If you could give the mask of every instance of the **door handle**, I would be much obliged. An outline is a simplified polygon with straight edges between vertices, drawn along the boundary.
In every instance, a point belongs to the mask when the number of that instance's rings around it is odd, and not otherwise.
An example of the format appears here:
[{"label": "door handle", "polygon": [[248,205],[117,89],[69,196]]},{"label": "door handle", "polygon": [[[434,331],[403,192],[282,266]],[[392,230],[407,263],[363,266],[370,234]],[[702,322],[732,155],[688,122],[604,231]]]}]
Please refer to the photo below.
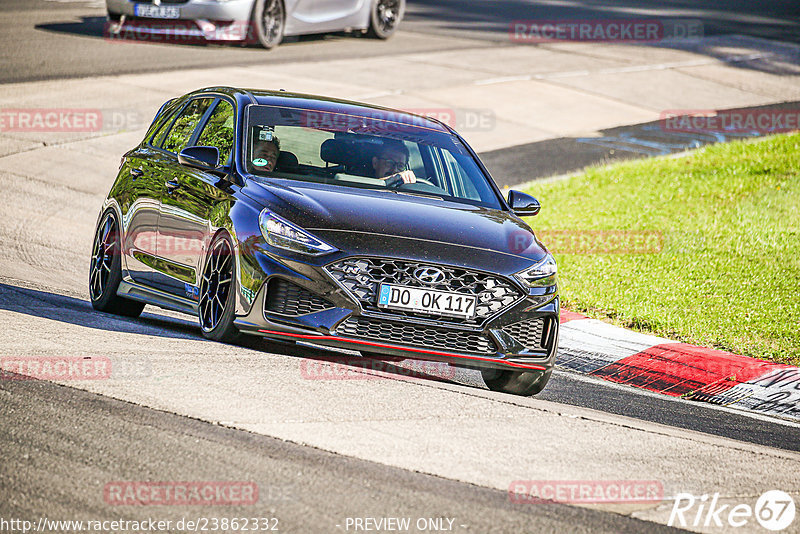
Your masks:
[{"label": "door handle", "polygon": [[166,190],[167,188],[167,193],[170,194],[180,187],[180,183],[176,180],[171,180],[166,182],[165,181]]},{"label": "door handle", "polygon": [[136,168],[131,168],[129,172],[133,180],[137,180],[136,179],[141,177],[144,175],[144,171],[142,169]]}]

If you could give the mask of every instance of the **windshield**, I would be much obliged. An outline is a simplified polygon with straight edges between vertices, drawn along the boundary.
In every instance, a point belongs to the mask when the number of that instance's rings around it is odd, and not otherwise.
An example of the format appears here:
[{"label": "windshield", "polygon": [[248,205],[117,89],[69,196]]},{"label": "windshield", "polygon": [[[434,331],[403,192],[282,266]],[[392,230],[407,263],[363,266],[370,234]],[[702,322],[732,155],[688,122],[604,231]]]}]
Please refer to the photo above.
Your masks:
[{"label": "windshield", "polygon": [[380,119],[368,116],[269,106],[250,106],[248,110],[245,158],[246,169],[251,174],[330,184],[346,187],[377,189],[424,196],[499,209],[500,203],[486,176],[457,137],[429,127],[424,119],[399,114],[387,120],[385,111]]}]

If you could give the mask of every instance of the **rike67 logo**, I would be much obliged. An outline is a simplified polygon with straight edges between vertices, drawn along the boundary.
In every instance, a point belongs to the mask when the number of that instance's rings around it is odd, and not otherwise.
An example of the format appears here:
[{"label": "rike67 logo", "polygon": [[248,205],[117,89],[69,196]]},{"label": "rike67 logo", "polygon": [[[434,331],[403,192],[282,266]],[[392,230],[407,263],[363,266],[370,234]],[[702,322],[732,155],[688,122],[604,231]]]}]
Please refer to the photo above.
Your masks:
[{"label": "rike67 logo", "polygon": [[780,531],[790,527],[795,517],[795,503],[791,495],[783,491],[777,490],[770,490],[761,495],[756,501],[754,507],[746,503],[733,504],[719,504],[720,494],[696,496],[688,493],[681,493],[676,496],[667,526],[686,527],[736,527],[753,526],[752,520],[755,519],[761,527],[771,531]]}]

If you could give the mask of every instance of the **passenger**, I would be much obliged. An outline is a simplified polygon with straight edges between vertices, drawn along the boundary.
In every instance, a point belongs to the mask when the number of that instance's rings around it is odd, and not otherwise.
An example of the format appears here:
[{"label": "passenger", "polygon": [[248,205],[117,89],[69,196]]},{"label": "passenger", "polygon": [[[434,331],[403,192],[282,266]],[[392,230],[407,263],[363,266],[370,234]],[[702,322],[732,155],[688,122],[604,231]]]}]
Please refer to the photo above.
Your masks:
[{"label": "passenger", "polygon": [[259,171],[269,172],[273,171],[277,163],[278,158],[280,154],[280,140],[276,136],[268,141],[256,139],[254,140],[251,163]]},{"label": "passenger", "polygon": [[386,140],[377,155],[372,158],[372,164],[374,172],[374,177],[382,179],[388,183],[416,183],[416,178],[412,170],[408,169],[409,152],[406,146],[403,142],[395,140]]}]

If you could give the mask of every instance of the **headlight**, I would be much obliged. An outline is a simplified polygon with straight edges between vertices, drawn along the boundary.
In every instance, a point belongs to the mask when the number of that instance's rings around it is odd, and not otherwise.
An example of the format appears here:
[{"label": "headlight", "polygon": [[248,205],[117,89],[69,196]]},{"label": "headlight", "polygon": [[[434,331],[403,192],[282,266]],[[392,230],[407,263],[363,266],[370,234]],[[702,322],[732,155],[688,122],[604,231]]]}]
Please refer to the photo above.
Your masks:
[{"label": "headlight", "polygon": [[265,208],[259,215],[259,224],[262,234],[267,242],[275,247],[310,255],[320,255],[332,252],[336,249],[312,235],[296,225],[282,218]]},{"label": "headlight", "polygon": [[516,274],[515,277],[521,282],[528,287],[548,287],[556,284],[557,265],[552,255],[548,254],[544,259],[531,267]]}]

